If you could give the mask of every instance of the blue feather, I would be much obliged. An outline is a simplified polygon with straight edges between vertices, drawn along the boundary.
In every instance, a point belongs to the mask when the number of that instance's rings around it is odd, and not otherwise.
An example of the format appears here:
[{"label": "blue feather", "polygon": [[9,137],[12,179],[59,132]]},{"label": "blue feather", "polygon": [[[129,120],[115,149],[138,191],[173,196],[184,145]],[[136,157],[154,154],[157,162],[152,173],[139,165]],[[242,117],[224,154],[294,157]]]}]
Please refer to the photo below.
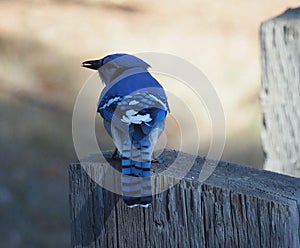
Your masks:
[{"label": "blue feather", "polygon": [[83,66],[92,69],[98,70],[101,78],[107,84],[101,93],[97,110],[103,118],[105,129],[113,139],[116,146],[121,153],[122,161],[122,177],[121,182],[124,202],[130,207],[141,206],[148,207],[152,200],[151,177],[151,160],[154,147],[159,137],[163,131],[165,119],[169,108],[165,91],[158,81],[146,70],[151,66],[139,58],[132,55],[122,54],[113,54],[98,60],[83,62]]}]

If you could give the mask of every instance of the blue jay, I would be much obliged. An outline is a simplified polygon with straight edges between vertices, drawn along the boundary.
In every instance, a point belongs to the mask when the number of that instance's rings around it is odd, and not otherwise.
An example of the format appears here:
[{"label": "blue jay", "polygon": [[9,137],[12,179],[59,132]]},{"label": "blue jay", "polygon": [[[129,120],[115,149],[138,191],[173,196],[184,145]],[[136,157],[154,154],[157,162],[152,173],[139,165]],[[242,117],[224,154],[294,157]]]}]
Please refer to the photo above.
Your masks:
[{"label": "blue jay", "polygon": [[105,129],[112,138],[116,147],[115,155],[118,150],[121,156],[122,174],[121,184],[124,202],[130,207],[134,207],[138,206],[147,207],[151,204],[152,200],[151,179],[151,173],[150,169],[152,156],[155,145],[165,126],[165,119],[169,109],[166,95],[163,88],[156,79],[154,79],[148,71],[150,65],[135,56],[126,54],[112,54],[101,59],[82,62],[82,67],[98,70],[100,77],[105,84],[99,99],[97,112],[102,116]]}]

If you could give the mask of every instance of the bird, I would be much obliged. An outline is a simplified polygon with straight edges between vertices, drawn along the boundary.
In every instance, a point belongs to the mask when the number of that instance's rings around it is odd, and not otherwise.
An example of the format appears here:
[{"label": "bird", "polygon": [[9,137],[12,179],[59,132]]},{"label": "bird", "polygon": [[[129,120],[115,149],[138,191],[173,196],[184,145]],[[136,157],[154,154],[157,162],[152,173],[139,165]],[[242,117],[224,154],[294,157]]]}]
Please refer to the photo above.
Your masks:
[{"label": "bird", "polygon": [[97,111],[103,119],[104,128],[112,139],[116,147],[113,157],[120,153],[122,174],[121,179],[121,184],[123,200],[130,209],[139,206],[146,208],[150,206],[153,199],[151,179],[151,162],[161,162],[156,159],[152,160],[154,148],[165,127],[165,120],[167,115],[170,111],[166,93],[163,87],[149,72],[150,65],[143,60],[134,55],[122,53],[118,53],[108,55],[100,59],[86,61],[82,63],[83,67],[98,71],[101,80],[104,82],[105,86],[101,92],[97,106]]}]

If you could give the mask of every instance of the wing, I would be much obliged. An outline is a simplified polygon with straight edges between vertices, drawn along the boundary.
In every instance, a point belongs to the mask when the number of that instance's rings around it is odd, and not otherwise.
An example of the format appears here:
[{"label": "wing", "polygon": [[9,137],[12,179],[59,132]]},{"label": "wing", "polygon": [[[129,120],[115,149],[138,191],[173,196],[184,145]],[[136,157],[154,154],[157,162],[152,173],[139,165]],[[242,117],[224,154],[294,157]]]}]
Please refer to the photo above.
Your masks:
[{"label": "wing", "polygon": [[146,207],[152,202],[151,179],[151,170],[150,172],[152,153],[159,137],[163,131],[165,118],[169,109],[166,96],[162,87],[155,79],[148,77],[148,74],[144,74],[144,81],[138,85],[137,80],[142,75],[134,75],[138,78],[131,78],[130,82],[121,81],[102,92],[98,105],[98,111],[103,118],[105,128],[112,138],[122,157],[122,182],[123,198],[126,204],[131,207],[138,205]]}]

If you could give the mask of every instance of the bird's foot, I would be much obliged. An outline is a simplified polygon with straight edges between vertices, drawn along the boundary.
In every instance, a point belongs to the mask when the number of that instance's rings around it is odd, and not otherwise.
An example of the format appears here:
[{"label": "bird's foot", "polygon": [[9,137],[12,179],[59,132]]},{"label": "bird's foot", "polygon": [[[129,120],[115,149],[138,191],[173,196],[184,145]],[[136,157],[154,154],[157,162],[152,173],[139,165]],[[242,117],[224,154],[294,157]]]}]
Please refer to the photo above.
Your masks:
[{"label": "bird's foot", "polygon": [[119,160],[121,157],[119,152],[117,148],[115,148],[114,152],[111,158],[115,160]]},{"label": "bird's foot", "polygon": [[164,163],[164,159],[158,156],[159,157],[154,157],[154,155],[151,162],[153,163],[157,163],[161,164]]}]

